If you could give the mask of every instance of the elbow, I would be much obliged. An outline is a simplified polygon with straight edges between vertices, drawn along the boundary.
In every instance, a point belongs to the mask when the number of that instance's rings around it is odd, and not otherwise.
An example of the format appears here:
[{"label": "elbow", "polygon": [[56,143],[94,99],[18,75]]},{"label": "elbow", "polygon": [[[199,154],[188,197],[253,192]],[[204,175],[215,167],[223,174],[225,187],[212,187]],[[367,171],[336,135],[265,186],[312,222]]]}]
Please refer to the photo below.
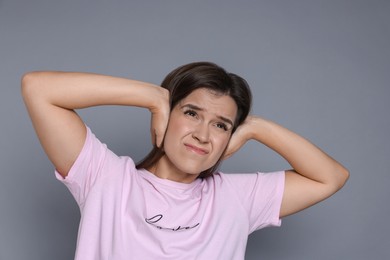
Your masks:
[{"label": "elbow", "polygon": [[341,187],[345,185],[345,184],[348,180],[350,176],[350,173],[348,169],[343,166],[342,165],[342,169],[341,169],[339,174],[341,177]]},{"label": "elbow", "polygon": [[336,175],[335,182],[334,186],[336,191],[340,190],[346,183],[348,180],[350,176],[349,170],[342,166],[341,167],[340,169],[336,171]]},{"label": "elbow", "polygon": [[31,91],[32,82],[34,81],[34,72],[28,72],[22,76],[21,83],[21,91],[23,98],[26,98],[29,94]]},{"label": "elbow", "polygon": [[340,189],[342,189],[348,180],[350,175],[348,170],[345,168],[341,166],[342,167],[334,171],[333,172],[332,177],[328,179],[328,181],[323,183],[324,192],[323,194],[325,199],[337,193]]},{"label": "elbow", "polygon": [[22,76],[21,83],[21,93],[23,98],[25,102],[32,97],[37,95],[39,93],[36,86],[40,84],[36,83],[39,81],[39,72],[28,72]]},{"label": "elbow", "polygon": [[345,168],[344,177],[344,181],[342,185],[343,187],[345,184],[348,180],[350,176],[350,174],[349,170]]}]

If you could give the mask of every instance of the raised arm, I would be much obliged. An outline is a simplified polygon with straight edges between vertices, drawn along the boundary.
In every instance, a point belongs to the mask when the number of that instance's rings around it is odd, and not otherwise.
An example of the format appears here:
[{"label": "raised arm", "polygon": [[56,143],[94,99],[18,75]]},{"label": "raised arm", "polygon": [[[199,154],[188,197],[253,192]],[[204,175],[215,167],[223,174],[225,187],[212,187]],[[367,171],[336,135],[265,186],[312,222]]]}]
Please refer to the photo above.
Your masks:
[{"label": "raised arm", "polygon": [[327,198],[339,190],[345,183],[349,176],[349,171],[340,164],[307,140],[287,129],[270,121],[257,117],[250,116],[243,125],[239,127],[232,138],[227,151],[227,157],[237,150],[248,140],[253,139],[262,143],[275,151],[288,161],[293,168],[293,170],[286,171],[285,186],[280,215],[282,217],[295,213],[313,205]]},{"label": "raised arm", "polygon": [[84,123],[74,110],[93,106],[106,105],[120,105],[144,107],[150,110],[153,116],[153,125],[157,138],[156,142],[159,146],[162,141],[169,115],[168,98],[168,92],[164,89],[152,84],[128,79],[88,73],[58,72],[32,72],[24,75],[22,81],[22,93],[26,106],[39,139],[47,155],[61,175],[65,178],[82,148],[85,139],[86,131]]}]

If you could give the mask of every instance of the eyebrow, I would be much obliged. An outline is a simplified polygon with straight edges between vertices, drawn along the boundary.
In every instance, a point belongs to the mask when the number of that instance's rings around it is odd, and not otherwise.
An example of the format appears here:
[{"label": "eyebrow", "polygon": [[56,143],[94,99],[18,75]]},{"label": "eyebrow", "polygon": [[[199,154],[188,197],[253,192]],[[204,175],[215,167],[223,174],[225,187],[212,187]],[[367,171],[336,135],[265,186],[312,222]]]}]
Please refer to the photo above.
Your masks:
[{"label": "eyebrow", "polygon": [[[200,111],[205,111],[205,109],[200,107],[193,104],[186,104],[180,107],[183,108],[189,108],[193,110]],[[230,119],[220,115],[217,115],[217,119],[218,118],[226,123],[231,124],[229,125],[234,126],[233,122]]]}]

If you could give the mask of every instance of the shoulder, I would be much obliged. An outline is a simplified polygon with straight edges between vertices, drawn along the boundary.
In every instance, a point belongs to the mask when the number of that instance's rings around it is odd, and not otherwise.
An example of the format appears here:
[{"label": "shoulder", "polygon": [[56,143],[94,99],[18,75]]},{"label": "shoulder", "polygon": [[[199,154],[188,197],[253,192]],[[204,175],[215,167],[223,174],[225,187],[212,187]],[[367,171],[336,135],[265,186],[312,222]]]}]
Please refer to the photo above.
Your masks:
[{"label": "shoulder", "polygon": [[228,173],[218,172],[213,175],[213,178],[222,182],[223,181],[234,184],[246,183],[250,183],[261,182],[259,183],[278,181],[284,180],[285,172],[286,171],[276,171],[272,172],[263,172],[241,173]]},{"label": "shoulder", "polygon": [[225,173],[219,172],[213,176],[215,182],[221,186],[233,191],[241,197],[246,197],[256,194],[282,194],[284,189],[285,177],[285,171],[266,172],[240,173]]},{"label": "shoulder", "polygon": [[93,132],[87,125],[87,132],[84,144],[82,149],[71,169],[68,175],[68,180],[77,175],[81,175],[86,174],[91,175],[97,177],[101,176],[110,175],[115,172],[126,171],[136,171],[135,163],[131,157],[127,156],[119,156],[104,143],[100,141]]}]

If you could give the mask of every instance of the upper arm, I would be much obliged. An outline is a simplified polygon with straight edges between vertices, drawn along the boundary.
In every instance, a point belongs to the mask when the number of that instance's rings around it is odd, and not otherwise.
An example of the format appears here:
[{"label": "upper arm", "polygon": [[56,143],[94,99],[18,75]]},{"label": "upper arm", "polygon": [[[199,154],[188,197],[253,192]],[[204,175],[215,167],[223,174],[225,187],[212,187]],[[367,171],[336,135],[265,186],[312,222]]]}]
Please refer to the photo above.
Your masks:
[{"label": "upper arm", "polygon": [[327,198],[336,192],[341,188],[335,185],[331,185],[312,180],[299,174],[292,170],[288,170],[290,171],[286,171],[285,178],[285,185],[281,208],[280,217],[284,217],[300,211],[313,205]]},{"label": "upper arm", "polygon": [[[53,94],[54,88],[48,86],[50,82],[45,73],[39,73],[35,72],[24,75],[22,81],[22,95],[34,127],[41,144],[47,155],[54,165],[59,173],[65,178],[81,150],[85,141],[86,133],[86,127],[81,119],[74,110],[64,108],[57,105],[53,101]],[[56,93],[57,96],[66,95],[66,93]]]}]

